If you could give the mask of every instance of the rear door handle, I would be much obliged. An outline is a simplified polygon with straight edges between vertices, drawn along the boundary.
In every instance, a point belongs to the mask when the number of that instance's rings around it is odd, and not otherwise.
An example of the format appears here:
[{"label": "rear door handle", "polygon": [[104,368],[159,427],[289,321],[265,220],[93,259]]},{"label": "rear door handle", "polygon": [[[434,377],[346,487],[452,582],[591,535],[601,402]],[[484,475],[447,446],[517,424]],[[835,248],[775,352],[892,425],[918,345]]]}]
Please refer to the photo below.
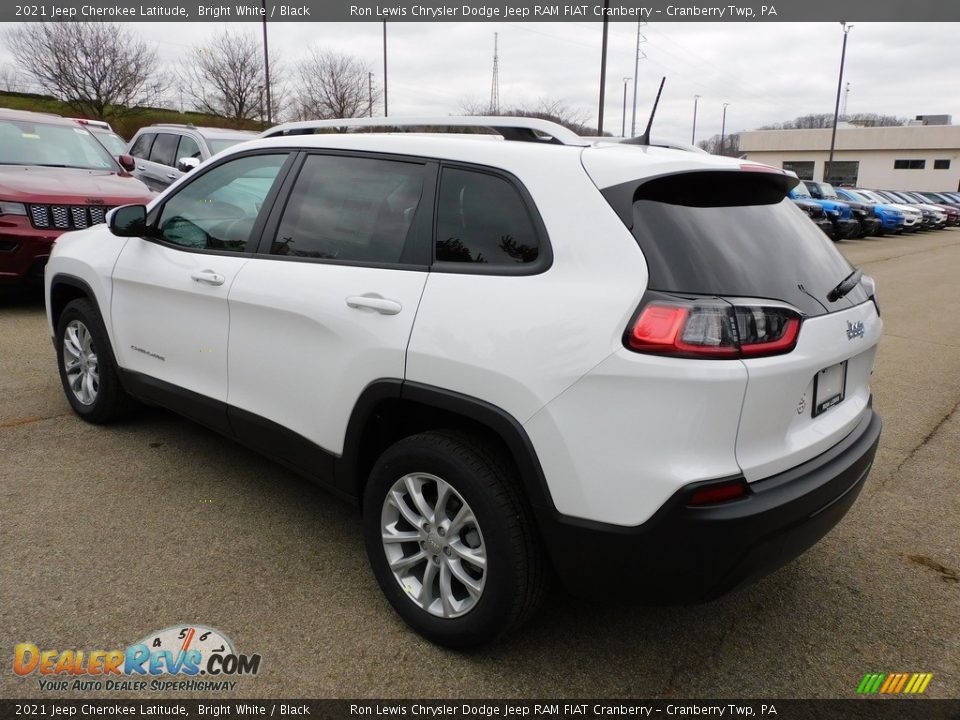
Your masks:
[{"label": "rear door handle", "polygon": [[177,178],[177,175],[174,173],[168,173],[167,176],[167,178],[173,180]]},{"label": "rear door handle", "polygon": [[355,309],[369,309],[385,315],[396,315],[402,311],[402,305],[398,302],[375,295],[364,295],[362,296],[351,296],[346,298],[346,302],[347,306]]},{"label": "rear door handle", "polygon": [[142,165],[138,165],[137,168],[140,171],[145,171],[146,167]]},{"label": "rear door handle", "polygon": [[203,270],[191,273],[191,278],[198,283],[214,286],[220,286],[224,284],[225,280],[224,276],[211,270]]}]

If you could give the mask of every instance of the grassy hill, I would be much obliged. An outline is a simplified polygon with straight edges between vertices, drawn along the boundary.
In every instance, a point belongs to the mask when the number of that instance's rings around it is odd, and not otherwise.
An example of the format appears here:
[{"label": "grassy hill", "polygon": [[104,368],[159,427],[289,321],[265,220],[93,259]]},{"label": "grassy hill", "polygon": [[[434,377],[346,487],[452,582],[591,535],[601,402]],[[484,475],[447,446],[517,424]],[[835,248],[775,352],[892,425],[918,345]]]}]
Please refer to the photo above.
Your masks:
[{"label": "grassy hill", "polygon": [[[191,111],[185,112],[161,108],[139,107],[125,111],[118,117],[107,118],[116,132],[128,140],[141,127],[157,123],[179,123],[203,126],[256,130],[265,129],[265,124],[252,121],[236,121],[216,115]],[[67,117],[77,117],[76,111],[55,98],[38,94],[0,91],[0,108],[4,108],[51,113]]]}]

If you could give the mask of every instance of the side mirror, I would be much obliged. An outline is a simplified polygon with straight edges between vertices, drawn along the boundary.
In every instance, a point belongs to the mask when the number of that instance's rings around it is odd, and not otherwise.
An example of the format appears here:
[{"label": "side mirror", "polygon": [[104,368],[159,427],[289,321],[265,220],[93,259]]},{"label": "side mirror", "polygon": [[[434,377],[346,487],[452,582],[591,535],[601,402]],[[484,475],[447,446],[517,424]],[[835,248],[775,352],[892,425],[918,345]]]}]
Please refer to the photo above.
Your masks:
[{"label": "side mirror", "polygon": [[195,169],[199,166],[200,162],[197,158],[189,157],[180,157],[177,162],[177,169],[183,173],[187,173]]},{"label": "side mirror", "polygon": [[135,159],[131,155],[127,154],[123,154],[118,156],[118,161],[123,169],[129,172],[135,170]]},{"label": "side mirror", "polygon": [[112,234],[121,237],[145,236],[147,229],[146,217],[147,213],[145,205],[124,205],[116,208],[108,214],[108,226]]}]

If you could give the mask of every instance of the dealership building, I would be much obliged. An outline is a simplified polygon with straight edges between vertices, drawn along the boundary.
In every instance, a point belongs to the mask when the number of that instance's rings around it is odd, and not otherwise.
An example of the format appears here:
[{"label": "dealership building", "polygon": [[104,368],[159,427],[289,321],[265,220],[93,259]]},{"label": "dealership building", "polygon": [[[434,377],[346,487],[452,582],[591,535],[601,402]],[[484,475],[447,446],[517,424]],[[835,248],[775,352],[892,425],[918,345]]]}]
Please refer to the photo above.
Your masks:
[{"label": "dealership building", "polygon": [[919,116],[907,126],[859,127],[843,123],[838,124],[833,164],[828,177],[824,176],[829,155],[832,129],[766,130],[741,132],[740,137],[740,156],[755,161],[792,170],[802,179],[823,180],[833,183],[894,190],[945,191],[960,191],[960,125],[951,125],[949,116]]}]

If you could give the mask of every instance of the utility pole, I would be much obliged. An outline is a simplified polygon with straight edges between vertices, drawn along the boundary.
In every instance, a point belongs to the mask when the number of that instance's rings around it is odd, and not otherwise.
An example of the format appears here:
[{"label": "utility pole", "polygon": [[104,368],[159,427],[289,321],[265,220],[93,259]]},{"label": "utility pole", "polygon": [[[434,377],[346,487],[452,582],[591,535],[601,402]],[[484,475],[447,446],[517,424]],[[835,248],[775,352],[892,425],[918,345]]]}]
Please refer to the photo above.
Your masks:
[{"label": "utility pole", "polygon": [[262,0],[263,18],[262,28],[263,34],[264,67],[265,75],[267,118],[268,124],[272,124],[271,84],[270,82],[269,59],[268,47],[267,26],[266,0]]},{"label": "utility pole", "polygon": [[638,64],[641,54],[640,47],[641,39],[646,40],[642,35],[640,31],[644,23],[638,20],[634,75],[633,80],[634,84],[633,91],[633,102],[631,128],[631,137],[635,136],[636,122],[637,85],[638,75]]},{"label": "utility pole", "polygon": [[627,86],[631,79],[632,78],[627,77],[623,77],[623,107],[622,124],[621,137],[626,137],[625,132],[626,106],[627,106]]},{"label": "utility pole", "polygon": [[384,89],[384,117],[388,116],[387,80],[387,25],[386,21],[383,21],[383,51],[384,83],[383,81]]},{"label": "utility pole", "polygon": [[604,10],[602,34],[601,66],[600,77],[599,103],[598,118],[598,135],[603,136],[605,93],[606,64],[607,56],[608,32],[608,13],[610,0],[604,0]]},{"label": "utility pole", "polygon": [[823,182],[830,182],[829,178],[831,173],[834,155],[837,126],[839,111],[840,96],[843,82],[843,75],[848,34],[853,25],[849,25],[845,22],[841,22],[843,29],[843,39],[838,82],[833,125],[832,129],[830,150],[828,160],[824,171]]},{"label": "utility pole", "polygon": [[368,116],[372,118],[372,79],[373,73],[368,70]]},{"label": "utility pole", "polygon": [[701,96],[694,94],[694,105],[693,116],[692,131],[691,144],[695,145],[696,125],[697,119],[698,101]]},{"label": "utility pole", "polygon": [[498,33],[494,33],[494,45],[493,66],[491,88],[489,107],[488,111],[490,115],[499,115],[499,88],[498,65]]},{"label": "utility pole", "polygon": [[725,102],[723,105],[722,128],[721,132],[720,149],[720,155],[725,155],[725,123],[727,108],[730,104]]}]

